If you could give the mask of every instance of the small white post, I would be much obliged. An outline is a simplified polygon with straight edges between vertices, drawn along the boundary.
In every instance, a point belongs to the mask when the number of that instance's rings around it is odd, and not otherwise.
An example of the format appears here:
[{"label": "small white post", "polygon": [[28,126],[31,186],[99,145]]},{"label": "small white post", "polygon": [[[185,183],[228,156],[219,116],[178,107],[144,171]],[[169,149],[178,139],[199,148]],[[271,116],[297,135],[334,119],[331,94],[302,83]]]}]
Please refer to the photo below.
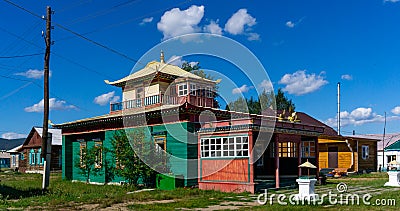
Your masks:
[{"label": "small white post", "polygon": [[50,174],[51,155],[52,141],[52,133],[48,133],[47,139],[47,143],[46,158],[43,165],[43,176],[42,189],[45,190],[49,186]]}]

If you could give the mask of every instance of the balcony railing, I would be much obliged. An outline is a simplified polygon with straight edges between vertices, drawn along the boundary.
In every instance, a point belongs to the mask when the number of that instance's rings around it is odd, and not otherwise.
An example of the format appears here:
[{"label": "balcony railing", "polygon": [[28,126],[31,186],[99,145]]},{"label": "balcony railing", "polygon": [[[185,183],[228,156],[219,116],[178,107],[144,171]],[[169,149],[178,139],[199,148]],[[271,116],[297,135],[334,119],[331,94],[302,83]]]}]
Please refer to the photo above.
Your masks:
[{"label": "balcony railing", "polygon": [[170,105],[174,105],[178,104],[178,98],[174,96],[164,95],[165,94],[161,94],[159,95],[155,95],[142,98],[135,99],[116,103],[112,103],[110,104],[110,108],[111,112],[129,109],[144,107],[157,104]]}]

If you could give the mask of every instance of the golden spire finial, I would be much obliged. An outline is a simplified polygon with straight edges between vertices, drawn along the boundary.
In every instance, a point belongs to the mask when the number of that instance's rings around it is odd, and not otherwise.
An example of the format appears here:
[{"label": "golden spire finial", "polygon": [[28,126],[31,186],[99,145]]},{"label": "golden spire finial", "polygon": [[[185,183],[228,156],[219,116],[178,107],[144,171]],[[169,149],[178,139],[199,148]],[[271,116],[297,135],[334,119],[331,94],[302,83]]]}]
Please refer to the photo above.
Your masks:
[{"label": "golden spire finial", "polygon": [[161,49],[160,61],[161,63],[165,63],[164,57],[164,53]]}]

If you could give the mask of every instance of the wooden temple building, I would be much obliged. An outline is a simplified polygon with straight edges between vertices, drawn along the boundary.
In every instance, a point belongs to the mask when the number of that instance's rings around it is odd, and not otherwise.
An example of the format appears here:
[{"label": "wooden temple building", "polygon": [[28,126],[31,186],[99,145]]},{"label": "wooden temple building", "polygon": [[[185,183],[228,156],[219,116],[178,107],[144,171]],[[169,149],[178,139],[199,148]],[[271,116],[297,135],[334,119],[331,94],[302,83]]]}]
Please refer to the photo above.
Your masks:
[{"label": "wooden temple building", "polygon": [[[294,184],[299,175],[305,175],[297,166],[307,160],[318,166],[318,136],[324,132],[324,126],[313,124],[313,118],[303,113],[294,113],[289,117],[285,116],[249,114],[215,108],[214,93],[217,81],[202,78],[173,65],[166,64],[162,53],[160,61],[149,62],[144,68],[122,79],[113,82],[107,81],[105,83],[122,88],[123,102],[110,104],[110,113],[104,115],[60,124],[53,126],[62,130],[63,179],[86,181],[80,173],[78,164],[82,158],[81,153],[82,149],[97,146],[112,148],[111,143],[115,133],[122,130],[129,130],[146,129],[146,139],[162,148],[172,157],[169,161],[171,174],[183,176],[184,186],[192,186],[199,185],[199,189],[214,189],[224,191],[248,191],[253,193],[259,189],[271,185],[278,188],[283,185]],[[100,174],[91,176],[90,182],[97,183],[116,183],[125,182],[124,178],[108,176],[106,163],[113,166],[116,162],[113,155],[103,153],[97,166],[100,170]],[[260,148],[256,141],[261,137],[267,137],[260,142],[265,144]],[[252,157],[254,149],[260,155],[256,160]],[[310,171],[313,176],[318,176],[318,170]]]}]

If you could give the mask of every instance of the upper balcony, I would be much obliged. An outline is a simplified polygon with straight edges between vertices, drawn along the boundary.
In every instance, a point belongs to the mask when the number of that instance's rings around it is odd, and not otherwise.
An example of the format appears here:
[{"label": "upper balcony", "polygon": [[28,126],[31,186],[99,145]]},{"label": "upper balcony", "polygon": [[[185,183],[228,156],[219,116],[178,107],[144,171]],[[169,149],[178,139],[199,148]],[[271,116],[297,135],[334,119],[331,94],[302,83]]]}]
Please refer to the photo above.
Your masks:
[{"label": "upper balcony", "polygon": [[115,112],[130,109],[145,107],[149,106],[166,105],[177,105],[185,102],[186,101],[181,102],[179,102],[183,100],[178,97],[161,94],[158,95],[149,96],[142,98],[134,99],[121,102],[113,103],[110,104],[110,112]]},{"label": "upper balcony", "polygon": [[110,113],[118,112],[130,109],[161,106],[164,105],[180,105],[187,102],[193,105],[207,107],[213,107],[213,98],[188,95],[184,96],[173,96],[162,94],[148,96],[147,97],[134,99],[121,102],[113,103],[110,104]]}]

